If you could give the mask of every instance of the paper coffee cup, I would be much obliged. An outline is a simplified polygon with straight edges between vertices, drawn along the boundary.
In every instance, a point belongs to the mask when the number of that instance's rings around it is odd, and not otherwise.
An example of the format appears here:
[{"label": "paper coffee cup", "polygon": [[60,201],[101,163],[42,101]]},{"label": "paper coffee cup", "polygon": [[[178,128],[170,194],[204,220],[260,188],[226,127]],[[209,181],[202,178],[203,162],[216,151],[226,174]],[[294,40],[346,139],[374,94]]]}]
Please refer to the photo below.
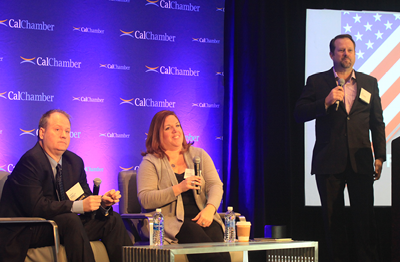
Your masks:
[{"label": "paper coffee cup", "polygon": [[237,234],[239,243],[240,242],[248,242],[249,240],[251,224],[251,222],[247,221],[240,221],[236,223],[237,229]]}]

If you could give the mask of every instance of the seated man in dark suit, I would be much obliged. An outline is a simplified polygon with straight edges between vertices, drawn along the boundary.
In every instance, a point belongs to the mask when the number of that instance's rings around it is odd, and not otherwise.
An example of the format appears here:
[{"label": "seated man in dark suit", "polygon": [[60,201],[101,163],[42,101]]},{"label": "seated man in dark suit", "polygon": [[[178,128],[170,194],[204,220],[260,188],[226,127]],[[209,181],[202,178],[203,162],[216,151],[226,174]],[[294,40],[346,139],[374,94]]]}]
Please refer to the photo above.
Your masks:
[{"label": "seated man in dark suit", "polygon": [[[39,123],[38,143],[23,155],[8,178],[5,184],[0,204],[0,217],[41,217],[53,220],[58,224],[61,244],[64,244],[68,261],[81,261],[90,262],[95,260],[89,241],[101,239],[106,248],[111,261],[122,261],[122,246],[128,246],[132,244],[119,215],[112,211],[112,205],[118,202],[121,196],[119,191],[111,190],[101,196],[92,195],[86,179],[83,161],[79,156],[67,150],[70,140],[70,116],[62,110],[50,110],[43,115]],[[24,261],[28,248],[54,245],[50,226],[43,226],[3,225],[0,229],[0,261]],[[77,199],[71,196],[71,192],[75,193]],[[75,185],[79,190],[70,189]],[[95,212],[95,218],[91,215]]]}]

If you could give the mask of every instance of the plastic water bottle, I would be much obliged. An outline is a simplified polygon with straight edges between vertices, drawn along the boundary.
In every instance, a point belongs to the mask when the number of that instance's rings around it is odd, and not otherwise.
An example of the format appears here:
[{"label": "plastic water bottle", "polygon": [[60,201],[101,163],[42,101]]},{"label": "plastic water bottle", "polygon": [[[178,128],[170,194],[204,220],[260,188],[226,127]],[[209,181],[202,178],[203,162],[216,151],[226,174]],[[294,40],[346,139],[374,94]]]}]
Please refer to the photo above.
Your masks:
[{"label": "plastic water bottle", "polygon": [[235,222],[235,218],[236,220],[235,214],[233,211],[233,207],[228,207],[228,210],[225,215],[225,228],[224,241],[227,242],[235,242],[236,235]]},{"label": "plastic water bottle", "polygon": [[161,209],[156,209],[156,212],[153,217],[153,245],[160,246],[164,245],[163,244],[164,236],[164,218],[161,212]]}]

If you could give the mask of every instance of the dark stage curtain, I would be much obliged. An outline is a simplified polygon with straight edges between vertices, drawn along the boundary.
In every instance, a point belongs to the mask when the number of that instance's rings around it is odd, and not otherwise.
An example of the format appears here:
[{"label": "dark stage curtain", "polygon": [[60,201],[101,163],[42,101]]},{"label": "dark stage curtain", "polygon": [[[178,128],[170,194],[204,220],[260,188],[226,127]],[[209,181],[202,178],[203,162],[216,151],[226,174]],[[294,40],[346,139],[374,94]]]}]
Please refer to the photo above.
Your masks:
[{"label": "dark stage curtain", "polygon": [[[306,240],[321,240],[322,225],[320,219],[320,208],[304,207],[304,137],[303,124],[295,123],[293,115],[294,106],[303,88],[305,79],[305,40],[306,8],[315,9],[400,11],[400,1],[393,0],[336,1],[332,0],[318,1],[281,1],[225,0],[225,70],[224,149],[223,178],[225,194],[223,208],[233,206],[235,211],[242,213],[248,220],[252,221],[252,237],[264,237],[264,225],[287,225],[288,237]],[[377,208],[377,219],[381,229],[380,246],[383,261],[390,261],[390,208]],[[327,55],[320,59],[329,59],[328,43],[326,43]],[[320,250],[321,256],[323,262],[323,250]]]},{"label": "dark stage curtain", "polygon": [[[302,141],[301,126],[296,125],[293,119],[292,108],[298,92],[291,93],[289,86],[295,86],[294,90],[301,90],[302,85],[290,84],[296,80],[290,77],[289,65],[296,61],[290,59],[287,46],[289,39],[288,34],[289,28],[285,18],[288,11],[283,1],[258,1],[253,4],[246,1],[226,1],[225,34],[225,107],[224,117],[226,121],[224,125],[224,177],[226,205],[233,205],[235,210],[242,213],[253,222],[253,231],[254,237],[263,237],[263,228],[265,224],[290,226],[291,208],[291,177],[293,162],[297,161],[301,168],[301,155],[293,159],[294,147],[302,148]],[[299,40],[299,49],[304,49],[304,41]],[[296,79],[301,83],[303,78]]]}]

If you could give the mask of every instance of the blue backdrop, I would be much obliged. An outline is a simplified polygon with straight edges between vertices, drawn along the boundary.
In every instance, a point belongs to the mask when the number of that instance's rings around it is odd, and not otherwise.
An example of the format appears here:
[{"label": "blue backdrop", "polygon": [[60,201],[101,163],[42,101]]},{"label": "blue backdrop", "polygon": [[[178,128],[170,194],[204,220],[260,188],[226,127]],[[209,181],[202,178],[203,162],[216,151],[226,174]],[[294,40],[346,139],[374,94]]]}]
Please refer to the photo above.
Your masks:
[{"label": "blue backdrop", "polygon": [[223,44],[224,0],[180,0],[176,1],[158,0],[154,1],[138,0],[55,1],[45,0],[0,1],[0,170],[11,172],[20,157],[36,143],[37,126],[40,116],[49,109],[58,108],[63,109],[71,115],[72,128],[70,150],[83,157],[89,183],[97,176],[103,180],[100,193],[116,187],[118,171],[138,168],[142,158],[140,153],[145,150],[145,140],[152,116],[158,111],[166,109],[175,111],[180,118],[187,140],[195,142],[195,146],[204,148],[212,157],[218,171],[222,170],[223,101],[224,97]]}]

